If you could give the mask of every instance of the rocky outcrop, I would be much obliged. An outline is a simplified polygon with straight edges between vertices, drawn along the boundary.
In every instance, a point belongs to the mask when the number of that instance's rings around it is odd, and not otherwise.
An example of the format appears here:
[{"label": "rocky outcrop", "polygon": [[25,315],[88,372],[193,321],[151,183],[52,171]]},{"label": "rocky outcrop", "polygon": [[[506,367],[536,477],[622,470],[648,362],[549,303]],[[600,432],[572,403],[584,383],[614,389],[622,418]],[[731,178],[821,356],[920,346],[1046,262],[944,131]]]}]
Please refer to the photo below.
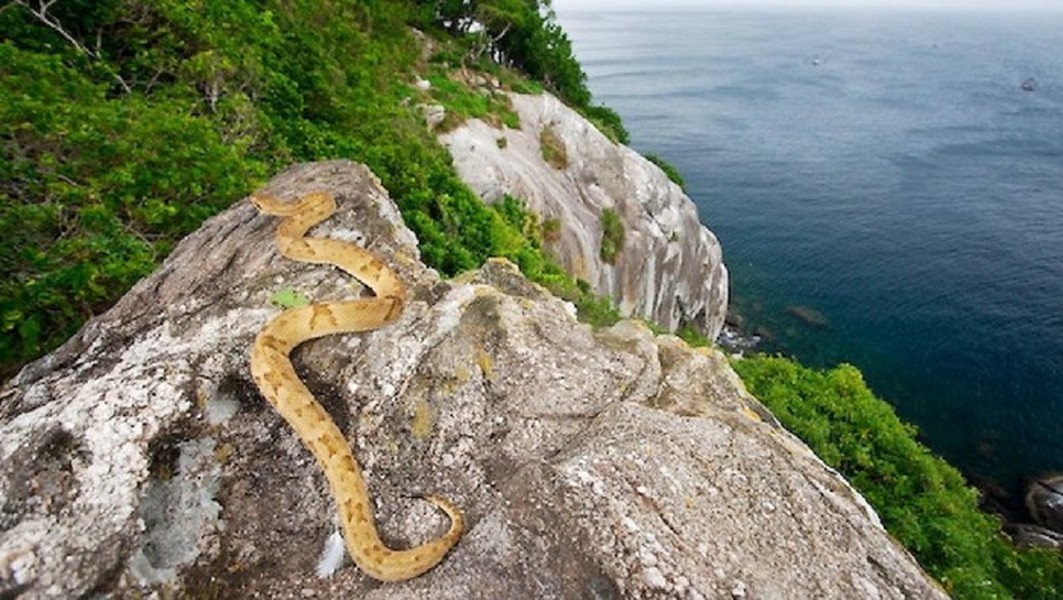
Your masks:
[{"label": "rocky outcrop", "polygon": [[465,512],[468,530],[436,569],[412,581],[380,585],[349,565],[327,580],[314,575],[316,559],[333,528],[333,504],[319,468],[291,430],[259,395],[248,374],[248,351],[255,334],[278,309],[267,302],[277,290],[291,288],[318,299],[346,298],[358,293],[338,270],[282,259],[272,242],[276,219],[259,215],[246,201],[210,220],[178,246],[162,267],[53,354],[25,368],[3,393],[0,414],[0,596],[44,597],[493,598],[745,597],[928,598],[945,596],[885,533],[864,501],[750,397],[718,352],[697,349],[628,321],[597,333],[574,319],[572,308],[521,277],[513,265],[495,261],[457,281],[443,281],[419,262],[414,238],[370,172],[348,162],[304,165],[282,173],[266,189],[287,200],[321,189],[336,194],[340,211],[313,233],[365,244],[397,268],[410,289],[408,307],[393,325],[366,334],[330,336],[305,344],[293,354],[297,370],[348,437],[365,468],[382,534],[394,546],[408,546],[445,530],[445,517],[409,495],[435,491],[455,501]]},{"label": "rocky outcrop", "polygon": [[1063,534],[1040,526],[1026,523],[1006,523],[1003,530],[1010,536],[1015,545],[1022,547],[1029,547],[1063,549]]},{"label": "rocky outcrop", "polygon": [[[481,120],[471,120],[440,137],[452,155],[458,173],[485,201],[494,202],[507,195],[524,200],[529,209],[560,226],[556,235],[547,239],[546,246],[573,276],[587,281],[599,293],[615,298],[623,315],[645,317],[672,329],[687,322],[714,340],[723,326],[728,296],[728,279],[717,238],[699,222],[695,204],[657,167],[628,147],[613,143],[585,119],[550,94],[537,95],[510,94],[521,123],[520,129],[497,129]],[[602,260],[603,210],[615,210],[624,225],[625,235],[623,247],[612,263]],[[560,161],[543,152],[544,137],[547,144],[560,143],[568,160]]]},{"label": "rocky outcrop", "polygon": [[1029,485],[1025,499],[1027,509],[1038,525],[1054,531],[1058,534],[1063,534],[1063,474],[1057,473],[1038,478]]}]

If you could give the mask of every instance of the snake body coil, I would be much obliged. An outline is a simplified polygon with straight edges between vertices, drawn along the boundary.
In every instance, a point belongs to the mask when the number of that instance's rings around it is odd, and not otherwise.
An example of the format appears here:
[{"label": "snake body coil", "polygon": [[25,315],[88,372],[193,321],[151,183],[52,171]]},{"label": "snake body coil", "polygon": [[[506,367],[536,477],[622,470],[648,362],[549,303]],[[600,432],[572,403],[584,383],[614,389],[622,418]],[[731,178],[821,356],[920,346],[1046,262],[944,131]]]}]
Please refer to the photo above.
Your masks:
[{"label": "snake body coil", "polygon": [[284,217],[276,231],[276,244],[283,255],[296,261],[333,265],[347,272],[372,289],[374,298],[312,304],[288,309],[271,320],[256,337],[251,353],[251,373],[261,393],[292,427],[323,469],[339,512],[343,536],[353,561],[371,577],[384,581],[401,581],[419,576],[437,565],[462,535],[463,519],[460,509],[444,498],[433,495],[422,496],[448,514],[452,525],[443,536],[410,549],[398,550],[388,548],[379,537],[363,474],[343,434],[296,374],[289,357],[292,350],[305,341],[332,334],[369,331],[395,320],[401,313],[405,300],[405,287],[394,272],[379,259],[358,246],[337,240],[305,237],[309,229],[333,215],[337,205],[331,194],[313,193],[291,204],[266,196],[252,196],[251,201],[263,213]]}]

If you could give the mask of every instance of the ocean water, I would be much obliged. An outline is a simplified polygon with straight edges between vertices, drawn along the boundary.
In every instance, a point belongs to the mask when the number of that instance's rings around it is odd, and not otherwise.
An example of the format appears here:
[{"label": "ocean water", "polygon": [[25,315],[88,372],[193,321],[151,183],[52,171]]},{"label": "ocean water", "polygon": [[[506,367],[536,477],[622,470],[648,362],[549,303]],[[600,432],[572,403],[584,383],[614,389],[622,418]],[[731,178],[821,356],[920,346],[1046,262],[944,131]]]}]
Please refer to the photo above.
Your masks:
[{"label": "ocean water", "polygon": [[[658,154],[679,168],[704,223],[719,236],[732,277],[732,303],[751,328],[772,336],[766,348],[782,350],[815,367],[849,362],[859,367],[874,390],[920,429],[923,440],[980,484],[1017,494],[1024,477],[1063,468],[1063,14],[867,11],[786,12],[562,12],[559,17],[587,74],[594,97],[621,113],[637,149]],[[813,325],[793,315],[795,306],[813,310],[826,322]],[[1029,76],[1037,81],[1034,92],[1020,89]]]}]

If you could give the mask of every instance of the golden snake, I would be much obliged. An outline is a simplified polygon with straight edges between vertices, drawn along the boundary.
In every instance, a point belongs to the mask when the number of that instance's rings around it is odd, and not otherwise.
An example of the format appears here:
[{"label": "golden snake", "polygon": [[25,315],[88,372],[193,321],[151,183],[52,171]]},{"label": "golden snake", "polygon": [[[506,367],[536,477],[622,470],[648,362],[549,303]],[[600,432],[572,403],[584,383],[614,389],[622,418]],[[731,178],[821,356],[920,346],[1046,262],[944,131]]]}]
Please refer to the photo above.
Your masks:
[{"label": "golden snake", "polygon": [[407,550],[391,549],[380,539],[362,471],[340,430],[296,374],[290,359],[290,351],[305,341],[332,334],[373,330],[395,320],[402,311],[405,300],[405,287],[392,270],[369,252],[352,244],[330,239],[304,237],[311,227],[329,218],[336,210],[335,198],[328,193],[313,193],[291,204],[266,196],[251,196],[251,202],[263,213],[284,217],[276,230],[276,243],[282,255],[297,261],[334,265],[358,279],[376,293],[374,298],[313,304],[289,308],[271,320],[256,337],[251,353],[251,373],[262,394],[293,428],[324,471],[337,506],[346,545],[355,563],[371,577],[384,581],[401,581],[419,576],[437,565],[462,535],[463,518],[459,509],[447,499],[434,495],[422,496],[447,514],[452,522],[449,530],[441,537]]}]

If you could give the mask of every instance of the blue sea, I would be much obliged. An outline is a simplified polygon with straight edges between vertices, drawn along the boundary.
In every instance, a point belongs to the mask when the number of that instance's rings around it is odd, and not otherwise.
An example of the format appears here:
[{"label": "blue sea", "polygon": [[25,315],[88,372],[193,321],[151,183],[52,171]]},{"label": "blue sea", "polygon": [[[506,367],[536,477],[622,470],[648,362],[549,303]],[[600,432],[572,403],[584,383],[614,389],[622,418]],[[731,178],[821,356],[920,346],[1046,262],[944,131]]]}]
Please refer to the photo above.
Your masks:
[{"label": "blue sea", "polygon": [[[703,221],[720,238],[732,277],[732,304],[748,328],[770,336],[766,349],[786,352],[813,366],[855,363],[877,394],[892,403],[903,418],[919,427],[923,440],[978,484],[1017,496],[1024,477],[1063,468],[1063,13],[904,12],[899,10],[741,11],[670,12],[564,11],[558,16],[585,70],[595,99],[620,112],[638,150],[658,154],[679,168]],[[794,306],[818,312],[826,323],[812,324],[794,316]]]}]

